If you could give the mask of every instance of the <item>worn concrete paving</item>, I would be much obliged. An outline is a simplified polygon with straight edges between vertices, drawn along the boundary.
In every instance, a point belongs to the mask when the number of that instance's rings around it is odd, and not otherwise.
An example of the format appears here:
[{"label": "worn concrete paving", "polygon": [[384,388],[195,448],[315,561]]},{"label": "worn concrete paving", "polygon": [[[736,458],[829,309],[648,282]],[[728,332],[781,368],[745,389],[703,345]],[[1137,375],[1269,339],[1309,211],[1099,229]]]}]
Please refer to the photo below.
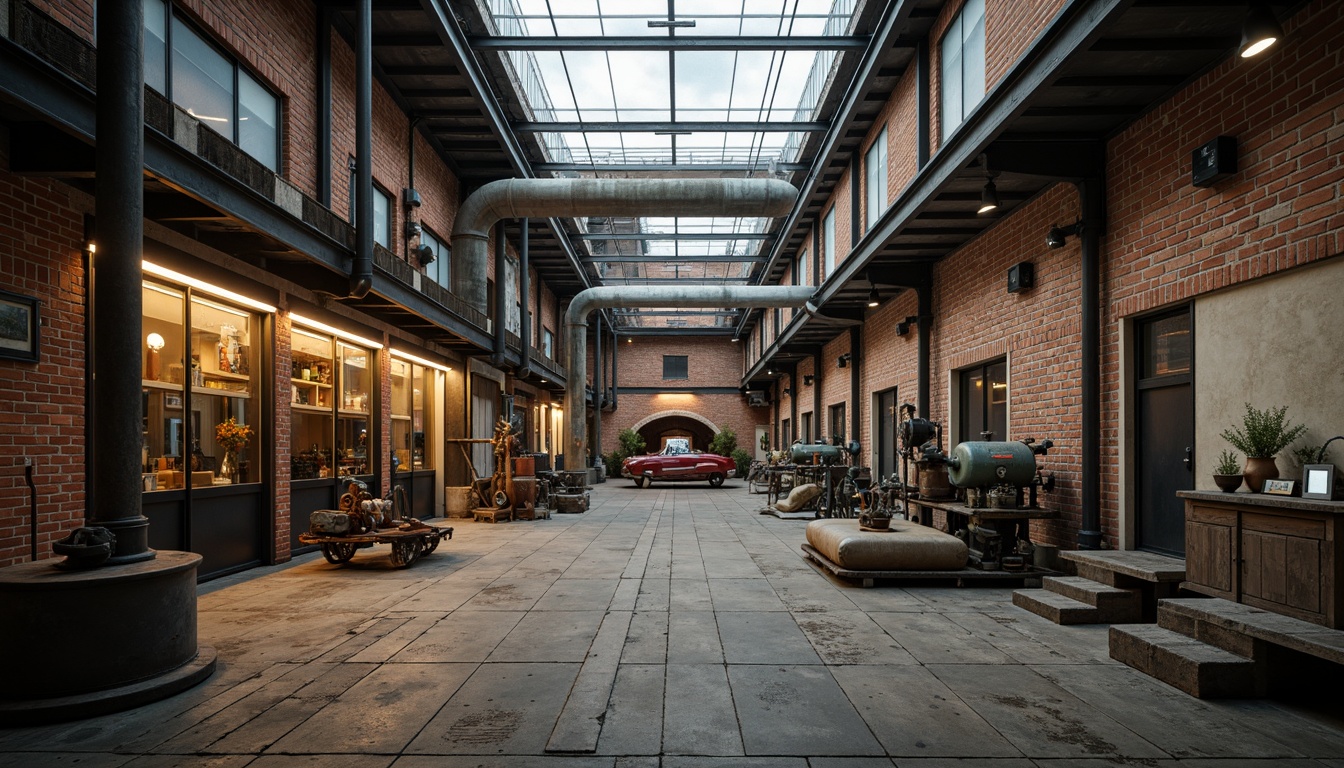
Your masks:
[{"label": "worn concrete paving", "polygon": [[1132,765],[1206,768],[1344,766],[1344,715],[1285,701],[1212,702],[1196,700],[1108,659],[1106,627],[1060,627],[1012,606],[1010,589],[927,585],[862,589],[824,578],[799,556],[805,523],[755,514],[762,501],[739,483],[715,490],[700,484],[639,490],[615,481],[595,487],[591,512],[502,525],[453,520],[456,537],[407,570],[394,570],[383,547],[362,551],[348,566],[331,566],[315,554],[205,584],[200,589],[200,639],[220,650],[219,671],[197,688],[130,712],[53,726],[0,729],[0,768],[467,768],[1091,768]]}]

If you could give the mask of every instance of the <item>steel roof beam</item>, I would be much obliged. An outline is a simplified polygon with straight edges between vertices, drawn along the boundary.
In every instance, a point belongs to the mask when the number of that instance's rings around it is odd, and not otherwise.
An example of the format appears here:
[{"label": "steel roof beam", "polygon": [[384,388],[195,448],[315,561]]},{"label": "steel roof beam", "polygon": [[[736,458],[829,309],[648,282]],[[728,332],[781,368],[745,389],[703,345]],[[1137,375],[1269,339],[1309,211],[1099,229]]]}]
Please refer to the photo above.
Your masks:
[{"label": "steel roof beam", "polygon": [[685,132],[726,132],[749,133],[774,132],[818,132],[828,130],[831,123],[823,122],[768,121],[757,122],[739,121],[680,121],[664,122],[652,121],[538,122],[513,122],[511,127],[518,133],[596,133]]},{"label": "steel roof beam", "polygon": [[472,48],[518,51],[718,51],[853,50],[865,48],[869,41],[867,37],[833,36],[649,36],[573,36],[539,37],[474,36],[467,39]]},{"label": "steel roof beam", "polygon": [[577,235],[572,239],[592,241],[660,241],[664,240],[699,241],[765,240],[775,238],[774,233],[661,233],[640,232],[636,233],[609,233]]},{"label": "steel roof beam", "polygon": [[583,258],[584,263],[635,263],[656,266],[670,265],[676,263],[761,263],[765,261],[765,256],[705,255],[655,256],[614,255],[612,256],[596,256]]},{"label": "steel roof beam", "polygon": [[771,170],[788,173],[806,171],[811,167],[811,163],[779,163],[772,166],[767,162],[758,163],[685,163],[681,164],[661,163],[535,163],[532,168],[538,172],[652,172],[713,172],[736,171],[746,172],[755,171],[767,172]]}]

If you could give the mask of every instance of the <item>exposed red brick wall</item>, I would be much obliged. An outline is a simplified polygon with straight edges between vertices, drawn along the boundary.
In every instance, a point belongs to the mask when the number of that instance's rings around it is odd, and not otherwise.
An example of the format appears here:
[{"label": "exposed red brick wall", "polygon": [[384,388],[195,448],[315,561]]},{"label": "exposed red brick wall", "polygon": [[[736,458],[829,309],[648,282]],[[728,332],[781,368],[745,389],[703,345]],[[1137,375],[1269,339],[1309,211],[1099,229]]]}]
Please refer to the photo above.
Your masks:
[{"label": "exposed red brick wall", "polygon": [[846,441],[850,439],[850,422],[853,405],[849,402],[851,391],[851,368],[837,368],[838,357],[850,351],[850,334],[846,331],[840,333],[823,347],[820,364],[822,373],[822,412],[814,417],[814,430],[819,430],[818,434],[829,439],[832,435],[830,423],[830,407],[840,403],[846,403],[845,428],[844,432]]},{"label": "exposed red brick wall", "polygon": [[[647,417],[669,411],[685,411],[697,414],[721,429],[730,428],[736,433],[738,447],[754,455],[753,445],[756,425],[767,425],[771,423],[771,412],[769,408],[752,408],[747,406],[745,398],[738,394],[637,394],[622,392],[619,397],[619,403],[617,412],[603,414],[603,450],[608,453],[619,446],[618,433]],[[657,446],[648,446],[650,451],[658,450]]]},{"label": "exposed red brick wall", "polygon": [[93,42],[94,15],[93,0],[31,0],[31,6],[45,13],[61,23],[67,28],[89,43]]},{"label": "exposed red brick wall", "polygon": [[875,467],[871,412],[872,404],[872,393],[898,386],[898,402],[917,402],[918,394],[917,371],[918,349],[918,331],[913,326],[907,336],[896,335],[896,324],[906,317],[917,315],[918,303],[916,292],[906,290],[884,302],[880,307],[868,314],[863,329],[861,367],[861,390],[864,394],[865,417],[862,421],[862,430],[859,439],[863,447],[864,462]]},{"label": "exposed red brick wall", "polygon": [[[37,492],[39,558],[52,558],[50,542],[82,524],[85,516],[85,388],[83,363],[86,353],[85,305],[87,285],[83,263],[82,196],[69,187],[47,179],[15,176],[0,170],[0,289],[40,300],[39,362],[33,363],[0,358],[0,500],[0,566],[26,561],[30,556],[29,495],[25,479],[24,458],[34,461]],[[0,167],[8,167],[8,154],[0,158]],[[7,140],[0,140],[0,152],[7,152]]]}]

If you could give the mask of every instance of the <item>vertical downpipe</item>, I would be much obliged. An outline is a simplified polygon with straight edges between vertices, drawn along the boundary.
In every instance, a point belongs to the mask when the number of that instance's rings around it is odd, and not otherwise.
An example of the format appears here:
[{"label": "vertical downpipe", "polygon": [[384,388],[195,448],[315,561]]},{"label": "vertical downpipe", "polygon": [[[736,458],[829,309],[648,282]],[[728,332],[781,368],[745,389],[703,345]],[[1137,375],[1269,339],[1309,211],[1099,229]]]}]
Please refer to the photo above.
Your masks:
[{"label": "vertical downpipe", "polygon": [[1078,534],[1079,549],[1100,549],[1102,536],[1100,513],[1100,449],[1101,429],[1100,370],[1100,253],[1104,216],[1104,180],[1098,173],[1078,183],[1083,213],[1083,230],[1081,234],[1081,335],[1081,527]]},{"label": "vertical downpipe", "polygon": [[609,411],[616,412],[618,405],[618,361],[619,339],[614,322],[611,326],[611,392],[612,394]]},{"label": "vertical downpipe", "polygon": [[850,373],[851,383],[850,392],[851,406],[850,425],[851,433],[848,440],[857,441],[861,433],[862,418],[860,366],[862,362],[861,347],[861,326],[856,325],[849,328],[850,343]]},{"label": "vertical downpipe", "polygon": [[917,363],[918,405],[920,418],[930,419],[931,397],[931,331],[933,319],[932,298],[932,269],[926,266],[917,289],[918,339]]},{"label": "vertical downpipe", "polygon": [[355,218],[356,236],[356,254],[350,278],[350,298],[363,298],[372,287],[374,239],[372,181],[372,0],[358,0],[358,11],[356,82],[356,214]]},{"label": "vertical downpipe", "polygon": [[813,433],[811,437],[814,443],[822,434],[823,417],[822,410],[822,390],[824,379],[822,371],[822,352],[820,348],[813,352],[814,367],[814,393],[813,416]]},{"label": "vertical downpipe", "polygon": [[519,244],[520,272],[520,287],[519,292],[522,308],[520,320],[520,333],[522,339],[519,364],[515,374],[518,379],[527,379],[531,374],[532,324],[531,301],[529,238],[529,218],[521,218],[520,223],[521,227]]},{"label": "vertical downpipe", "polygon": [[602,410],[604,386],[603,374],[605,365],[602,346],[603,324],[603,313],[599,310],[594,313],[594,366],[593,389],[594,402],[593,415],[593,437],[591,448],[594,459],[594,466],[598,466],[602,461]]},{"label": "vertical downpipe", "polygon": [[505,263],[506,252],[504,221],[500,220],[494,226],[495,247],[494,252],[494,269],[495,277],[494,292],[493,333],[493,350],[490,360],[492,365],[497,368],[502,368],[506,362],[506,331],[505,326],[507,294]]}]

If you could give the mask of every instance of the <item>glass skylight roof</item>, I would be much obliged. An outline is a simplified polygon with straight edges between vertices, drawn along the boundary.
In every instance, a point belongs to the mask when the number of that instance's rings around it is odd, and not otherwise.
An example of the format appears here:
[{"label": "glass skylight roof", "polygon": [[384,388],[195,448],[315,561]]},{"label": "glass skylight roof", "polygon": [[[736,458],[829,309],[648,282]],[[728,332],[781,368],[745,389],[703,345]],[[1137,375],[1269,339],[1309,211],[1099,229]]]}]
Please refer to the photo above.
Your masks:
[{"label": "glass skylight roof", "polygon": [[[837,51],[802,48],[771,50],[609,50],[597,38],[649,38],[651,44],[672,37],[812,37],[847,34],[856,0],[486,0],[497,36],[534,38],[585,37],[593,43],[580,50],[505,52],[520,84],[529,120],[541,123],[657,123],[656,129],[561,131],[539,134],[548,162],[569,164],[565,175],[639,176],[654,173],[688,176],[734,173],[765,176],[781,163],[797,163],[803,134],[750,129],[754,123],[817,122],[816,107]],[[604,284],[687,280],[742,283],[751,275],[755,263],[734,258],[758,256],[769,241],[761,236],[769,222],[758,219],[647,219],[606,229],[578,221],[576,231],[589,233],[701,235],[692,239],[587,240],[585,257],[621,256],[624,261],[593,263]],[[711,314],[682,318],[659,314],[657,325],[731,324],[731,319]],[[687,133],[676,123],[710,123]],[[623,314],[622,322],[647,326],[652,317],[637,323]],[[648,262],[631,262],[630,256],[644,256]],[[669,21],[693,26],[667,27]]]}]

